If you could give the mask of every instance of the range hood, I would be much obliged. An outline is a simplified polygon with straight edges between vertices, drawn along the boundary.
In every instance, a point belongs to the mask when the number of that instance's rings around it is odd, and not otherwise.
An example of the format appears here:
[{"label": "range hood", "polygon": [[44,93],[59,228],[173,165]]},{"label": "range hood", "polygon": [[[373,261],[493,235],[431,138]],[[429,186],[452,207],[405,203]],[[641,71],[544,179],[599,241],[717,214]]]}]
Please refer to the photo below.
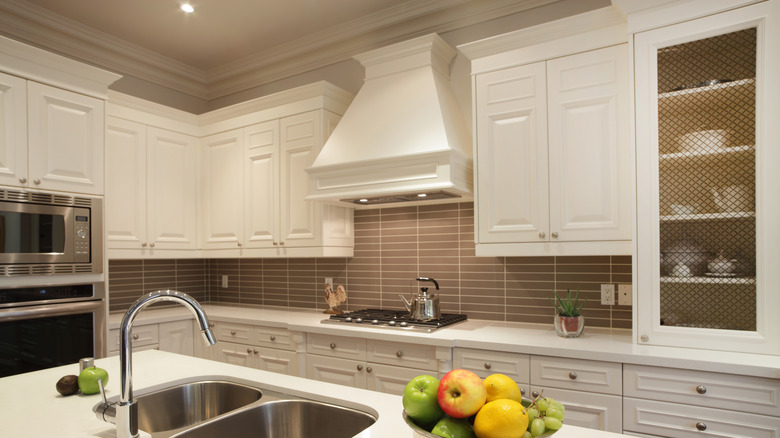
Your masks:
[{"label": "range hood", "polygon": [[440,202],[473,199],[472,143],[470,133],[449,81],[449,66],[456,52],[435,33],[354,56],[365,68],[365,82],[307,172],[309,176],[309,194],[305,199],[362,208],[392,203],[396,205]]}]

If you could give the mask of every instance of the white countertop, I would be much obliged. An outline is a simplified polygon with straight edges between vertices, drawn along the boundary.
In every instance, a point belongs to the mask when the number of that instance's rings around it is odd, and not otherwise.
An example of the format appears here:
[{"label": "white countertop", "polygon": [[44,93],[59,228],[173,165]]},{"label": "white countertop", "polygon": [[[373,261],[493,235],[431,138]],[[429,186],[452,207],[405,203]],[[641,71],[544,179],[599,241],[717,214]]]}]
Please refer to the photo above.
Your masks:
[{"label": "white countertop", "polygon": [[[322,320],[329,317],[320,311],[303,309],[289,310],[278,308],[253,308],[213,305],[204,305],[208,316],[220,321],[282,327],[292,330],[402,342],[424,343],[428,345],[473,348],[499,351],[626,363],[728,373],[780,379],[780,356],[712,351],[684,348],[638,345],[634,341],[630,330],[587,327],[579,338],[562,338],[555,334],[552,324],[534,324],[510,323],[482,320],[471,320],[438,330],[432,333],[424,333],[385,328],[374,328],[363,325],[335,324],[321,324]],[[178,307],[145,310],[137,317],[136,324],[153,323],[192,317],[188,310]],[[122,314],[110,314],[110,328],[118,328]]]},{"label": "white countertop", "polygon": [[[262,388],[352,407],[365,406],[369,412],[377,416],[377,422],[357,436],[361,438],[389,438],[412,437],[414,432],[403,422],[401,397],[279,374],[197,358],[153,350],[148,350],[133,354],[133,390],[135,394],[143,393],[144,389],[195,376],[215,377],[228,376],[257,383]],[[97,437],[106,438],[115,436],[113,425],[97,420],[91,408],[101,400],[99,395],[76,395],[65,397],[58,395],[55,386],[61,376],[78,373],[78,363],[0,379],[0,437]],[[107,370],[109,374],[107,393],[109,398],[120,393],[119,357],[96,359],[96,365]],[[559,438],[606,438],[623,435],[565,425],[554,437]]]}]

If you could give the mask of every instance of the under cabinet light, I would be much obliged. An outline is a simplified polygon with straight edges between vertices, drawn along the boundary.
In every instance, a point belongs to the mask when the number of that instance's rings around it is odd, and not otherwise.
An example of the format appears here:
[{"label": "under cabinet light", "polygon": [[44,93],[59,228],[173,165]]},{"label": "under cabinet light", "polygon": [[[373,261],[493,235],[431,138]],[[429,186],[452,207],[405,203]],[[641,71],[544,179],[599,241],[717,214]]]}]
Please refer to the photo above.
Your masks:
[{"label": "under cabinet light", "polygon": [[194,11],[194,7],[188,3],[185,3],[180,5],[181,10],[187,13],[193,13]]}]

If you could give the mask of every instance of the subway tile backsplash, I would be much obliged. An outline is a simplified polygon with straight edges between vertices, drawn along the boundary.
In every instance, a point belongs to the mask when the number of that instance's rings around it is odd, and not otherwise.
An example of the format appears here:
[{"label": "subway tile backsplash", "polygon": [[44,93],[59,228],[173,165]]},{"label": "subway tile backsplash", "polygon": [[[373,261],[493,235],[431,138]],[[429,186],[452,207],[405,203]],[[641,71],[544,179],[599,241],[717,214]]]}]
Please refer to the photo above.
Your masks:
[{"label": "subway tile backsplash", "polygon": [[[123,311],[143,293],[159,289],[175,288],[193,295],[198,301],[219,304],[261,305],[325,310],[323,279],[328,276],[346,287],[348,298],[343,308],[347,310],[366,308],[404,308],[398,294],[410,296],[420,287],[414,279],[419,276],[433,277],[439,282],[442,313],[467,313],[469,318],[503,321],[550,323],[553,310],[549,300],[553,291],[580,290],[580,296],[586,299],[584,314],[588,326],[631,328],[631,306],[601,306],[600,301],[600,284],[631,283],[631,256],[475,257],[473,202],[435,205],[355,211],[355,249],[353,258],[224,259],[136,260],[109,260],[109,294],[111,311]],[[228,276],[227,287],[222,287],[222,276]]]}]

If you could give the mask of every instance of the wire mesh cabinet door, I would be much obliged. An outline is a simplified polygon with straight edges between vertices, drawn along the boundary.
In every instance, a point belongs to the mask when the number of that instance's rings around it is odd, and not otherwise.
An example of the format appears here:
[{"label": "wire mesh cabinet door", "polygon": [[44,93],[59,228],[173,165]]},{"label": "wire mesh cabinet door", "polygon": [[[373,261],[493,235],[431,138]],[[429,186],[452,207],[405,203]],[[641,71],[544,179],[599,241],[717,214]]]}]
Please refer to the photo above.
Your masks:
[{"label": "wire mesh cabinet door", "polygon": [[780,354],[780,326],[775,315],[780,307],[780,168],[780,87],[778,83],[780,43],[780,2],[770,1],[635,35],[637,166],[637,226],[636,281],[638,298],[636,334],[638,343],[761,353]]}]

